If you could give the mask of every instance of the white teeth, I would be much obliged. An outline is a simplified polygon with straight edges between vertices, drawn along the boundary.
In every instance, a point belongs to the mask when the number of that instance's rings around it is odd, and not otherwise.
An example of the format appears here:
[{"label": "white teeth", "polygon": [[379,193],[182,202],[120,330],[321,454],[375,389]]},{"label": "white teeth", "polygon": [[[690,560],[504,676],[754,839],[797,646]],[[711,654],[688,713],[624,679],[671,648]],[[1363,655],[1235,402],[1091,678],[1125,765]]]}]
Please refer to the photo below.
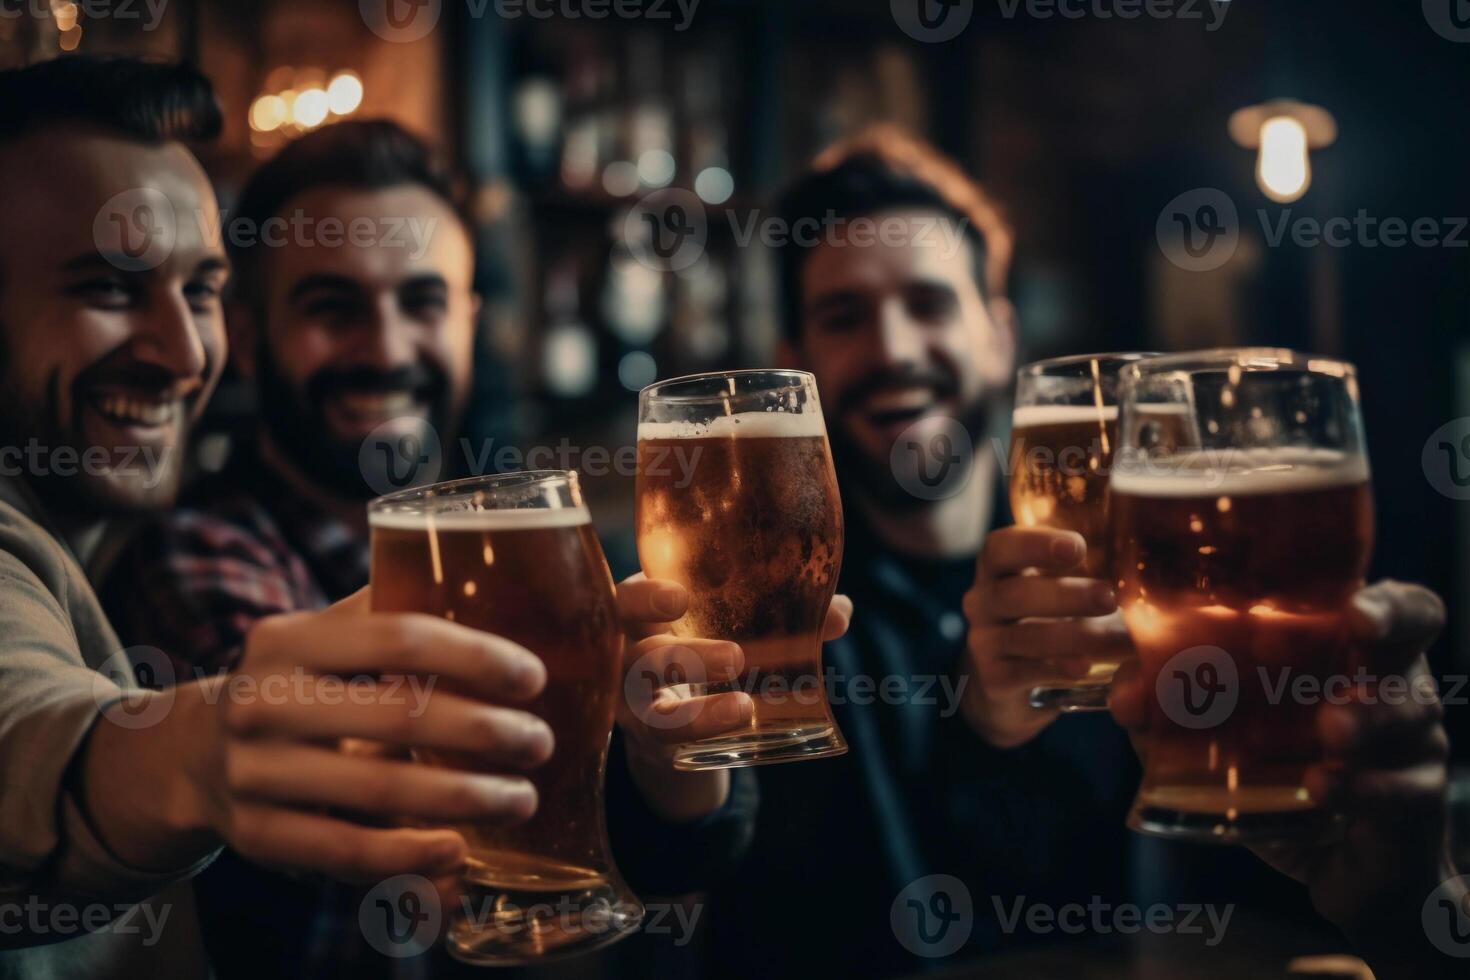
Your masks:
[{"label": "white teeth", "polygon": [[933,390],[926,388],[912,388],[908,389],[883,391],[872,396],[867,400],[867,409],[874,413],[883,413],[899,411],[909,411],[926,408],[934,403]]},{"label": "white teeth", "polygon": [[407,392],[393,392],[391,393],[357,393],[341,394],[339,398],[343,406],[352,414],[385,417],[410,412],[415,408],[414,396]]},{"label": "white teeth", "polygon": [[101,413],[126,424],[135,424],[147,426],[161,426],[173,420],[177,404],[170,402],[143,401],[112,394],[103,394],[96,399],[95,404]]}]

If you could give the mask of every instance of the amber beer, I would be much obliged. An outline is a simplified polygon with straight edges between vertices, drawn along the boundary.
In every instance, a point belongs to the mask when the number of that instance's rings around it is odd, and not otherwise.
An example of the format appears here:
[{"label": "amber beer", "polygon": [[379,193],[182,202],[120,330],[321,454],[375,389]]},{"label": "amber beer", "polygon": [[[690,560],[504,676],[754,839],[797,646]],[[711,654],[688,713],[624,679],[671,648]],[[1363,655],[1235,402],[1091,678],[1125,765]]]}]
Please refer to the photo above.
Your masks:
[{"label": "amber beer", "polygon": [[[1073,574],[1111,580],[1109,478],[1116,443],[1119,411],[1116,400],[1117,373],[1126,366],[1153,355],[1134,352],[1069,356],[1026,364],[1018,371],[1009,460],[1009,502],[1016,525],[1075,531],[1082,536],[1086,548],[1083,567]],[[1117,660],[1093,660],[1082,678],[1058,673],[1030,692],[1032,706],[1072,711],[1105,710],[1110,682],[1120,665]]]},{"label": "amber beer", "polygon": [[[621,679],[621,635],[610,572],[571,473],[554,475],[573,491],[562,506],[496,506],[469,481],[397,494],[376,502],[371,512],[372,600],[375,611],[428,613],[511,639],[541,657],[549,680],[536,700],[511,705],[544,718],[554,733],[556,748],[549,762],[527,773],[540,799],[534,816],[519,825],[470,824],[457,827],[470,845],[464,878],[468,893],[514,909],[573,895],[582,905],[634,903],[612,861],[606,837],[603,804],[603,773]],[[474,923],[462,923],[450,932],[459,958],[482,963],[521,962],[564,947],[600,945],[621,935],[617,924],[599,923],[584,933],[556,919],[550,923],[512,923],[495,935],[476,937]],[[534,494],[536,473],[487,478],[490,488],[509,486],[511,503],[553,503],[550,493]],[[424,762],[461,770],[496,772],[495,767],[468,752],[418,752]],[[503,913],[489,917],[493,928],[506,925]]]},{"label": "amber beer", "polygon": [[650,577],[675,580],[690,590],[689,612],[672,626],[676,635],[733,640],[743,647],[746,671],[732,682],[712,680],[696,693],[748,692],[754,703],[750,728],[682,747],[676,759],[681,768],[709,768],[830,755],[847,749],[828,707],[820,658],[822,625],[835,590],[843,552],[843,521],[833,465],[820,412],[738,412],[699,422],[641,421],[638,434],[637,536],[641,567]]},{"label": "amber beer", "polygon": [[[1108,484],[1117,432],[1117,406],[1034,405],[1018,407],[1013,414],[1009,493],[1011,510],[1017,524],[1028,527],[1041,526],[1079,532],[1086,543],[1085,575],[1096,578],[1110,578],[1108,554],[1110,545]],[[1116,664],[1106,670],[1109,677]]]},{"label": "amber beer", "polygon": [[1230,454],[1225,472],[1215,473],[1222,457],[1200,453],[1151,460],[1136,473],[1130,466],[1116,472],[1112,486],[1121,607],[1142,662],[1145,703],[1149,706],[1146,770],[1131,821],[1139,829],[1238,839],[1319,836],[1330,819],[1304,785],[1304,771],[1323,757],[1314,722],[1319,705],[1294,701],[1290,690],[1300,677],[1321,684],[1331,676],[1350,675],[1347,615],[1351,596],[1363,583],[1374,534],[1367,463],[1363,456],[1320,448],[1248,449]]}]

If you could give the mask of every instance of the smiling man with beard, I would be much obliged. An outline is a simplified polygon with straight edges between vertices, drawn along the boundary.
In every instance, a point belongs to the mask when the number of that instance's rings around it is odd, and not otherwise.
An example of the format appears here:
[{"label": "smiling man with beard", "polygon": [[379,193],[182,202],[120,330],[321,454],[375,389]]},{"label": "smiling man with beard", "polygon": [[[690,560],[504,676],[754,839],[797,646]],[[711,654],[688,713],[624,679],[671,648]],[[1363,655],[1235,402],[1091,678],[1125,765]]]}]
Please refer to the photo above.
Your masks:
[{"label": "smiling man with beard", "polygon": [[[304,136],[263,166],[250,180],[227,224],[238,278],[228,323],[239,372],[255,384],[261,415],[255,440],[234,452],[226,468],[187,494],[182,507],[145,527],[113,570],[106,598],[126,638],[170,653],[181,676],[211,676],[236,666],[242,640],[262,617],[325,606],[365,586],[370,573],[365,501],[387,490],[434,479],[436,439],[452,444],[468,399],[478,300],[471,286],[474,258],[469,225],[459,216],[451,182],[427,145],[392,122],[341,122]],[[623,711],[608,763],[608,812],[612,846],[631,885],[647,894],[680,894],[717,877],[745,849],[754,809],[754,780],[747,774],[674,772],[668,747],[686,737],[682,727],[650,727]],[[227,852],[199,881],[202,915],[211,952],[222,977],[392,975],[401,967],[371,951],[357,926],[361,893],[282,875]],[[618,586],[626,626],[678,617],[686,598],[673,584],[638,580]],[[846,599],[828,621],[841,632]]]},{"label": "smiling man with beard", "polygon": [[[467,855],[465,840],[447,825],[468,820],[524,820],[536,807],[535,787],[521,776],[439,771],[336,751],[339,740],[398,738],[409,744],[501,754],[513,770],[547,759],[554,739],[543,721],[508,705],[533,697],[546,676],[538,658],[506,640],[431,617],[372,613],[360,597],[323,610],[260,619],[242,636],[234,673],[252,690],[300,677],[308,690],[339,677],[401,673],[408,657],[446,680],[409,714],[374,685],[358,700],[233,698],[219,678],[189,679],[160,691],[141,691],[131,660],[85,574],[116,521],[169,507],[179,483],[180,449],[224,362],[226,346],[220,296],[229,264],[214,222],[215,192],[188,143],[213,139],[223,122],[208,80],[188,66],[73,56],[0,73],[0,293],[0,552],[0,978],[208,977],[190,879],[226,845],[257,862],[359,882],[417,873],[449,887]],[[426,821],[434,829],[387,825],[394,820]],[[376,784],[398,789],[396,799],[371,792]],[[159,681],[166,664],[144,659]]]},{"label": "smiling man with beard", "polygon": [[[778,200],[777,213],[794,237],[778,254],[787,364],[814,372],[822,398],[849,528],[840,584],[860,609],[850,634],[823,652],[833,709],[852,750],[838,759],[759,769],[762,807],[745,874],[715,896],[716,976],[910,976],[936,957],[1005,949],[1025,939],[1004,934],[986,896],[1025,894],[1041,902],[1064,903],[1117,892],[1130,760],[1126,739],[1104,717],[1046,734],[1020,754],[998,751],[975,732],[961,706],[970,689],[963,604],[987,530],[1006,522],[999,461],[987,448],[1007,421],[1018,344],[1005,288],[1013,238],[994,205],[957,166],[909,136],[883,127],[831,148]],[[816,221],[827,230],[803,242],[794,233]]]},{"label": "smiling man with beard", "polygon": [[[779,251],[787,363],[815,373],[849,525],[840,586],[861,611],[850,634],[825,646],[829,700],[852,750],[844,757],[759,769],[762,803],[745,872],[715,896],[712,973],[720,977],[907,976],[965,957],[1057,941],[1098,944],[1119,938],[1036,928],[1010,914],[1019,901],[1056,909],[1147,894],[1198,902],[1200,895],[1239,895],[1278,924],[1300,914],[1303,935],[1331,935],[1281,876],[1230,851],[1189,866],[1179,847],[1164,850],[1124,829],[1138,768],[1121,727],[1139,727],[1146,702],[1134,682],[1119,685],[1112,712],[1058,717],[1024,704],[1034,662],[1071,653],[1132,652],[1109,586],[1083,577],[1081,536],[1043,528],[1006,527],[1000,461],[990,449],[1006,418],[1017,342],[1005,290],[1011,234],[979,187],[935,149],[884,127],[827,150],[777,203],[793,241]],[[1355,710],[1323,727],[1333,755],[1322,779],[1350,808],[1354,838],[1339,846],[1281,848],[1264,856],[1305,885],[1324,916],[1354,939],[1382,977],[1450,976],[1450,963],[1429,948],[1419,924],[1419,906],[1442,882],[1446,901],[1463,900],[1464,887],[1445,857],[1445,737],[1436,703]],[[1428,681],[1423,652],[1444,622],[1440,601],[1423,588],[1383,582],[1361,592],[1356,635],[1375,662],[1399,664],[1417,685]],[[1018,975],[1047,972],[1038,960],[1001,970]],[[828,226],[815,240],[794,235],[815,223]]]}]

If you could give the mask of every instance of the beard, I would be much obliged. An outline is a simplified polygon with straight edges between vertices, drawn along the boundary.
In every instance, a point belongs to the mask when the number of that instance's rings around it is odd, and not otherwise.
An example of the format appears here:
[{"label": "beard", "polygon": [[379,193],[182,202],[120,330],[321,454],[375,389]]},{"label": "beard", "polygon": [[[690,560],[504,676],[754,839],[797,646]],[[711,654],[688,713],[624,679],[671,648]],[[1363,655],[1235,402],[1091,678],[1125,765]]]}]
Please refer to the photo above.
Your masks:
[{"label": "beard", "polygon": [[[887,387],[926,384],[932,386],[939,398],[955,399],[960,389],[958,378],[948,371],[930,368],[907,372],[877,371],[852,386],[838,401],[836,414],[827,427],[840,487],[858,491],[875,506],[883,510],[903,514],[912,514],[933,506],[941,500],[915,494],[895,472],[891,446],[881,458],[877,458],[849,433],[845,422],[854,406],[860,404],[874,391]],[[995,430],[996,422],[1005,417],[1006,391],[987,390],[959,405],[950,416],[968,436],[970,451],[962,454],[964,468],[954,479],[969,478],[976,469],[976,462]]]},{"label": "beard", "polygon": [[22,478],[36,490],[49,513],[87,520],[137,516],[154,513],[171,505],[177,498],[195,399],[188,400],[181,416],[176,443],[170,446],[90,446],[80,427],[86,406],[82,393],[95,381],[122,376],[160,386],[172,382],[165,372],[147,365],[114,364],[116,357],[103,358],[83,371],[71,385],[71,419],[76,420],[70,430],[60,422],[63,394],[57,373],[47,379],[43,403],[30,402],[17,393],[23,390],[13,372],[15,366],[5,341],[4,325],[0,323],[0,448],[4,453],[0,478]]},{"label": "beard", "polygon": [[258,353],[260,410],[263,423],[274,444],[303,477],[343,499],[368,501],[380,495],[400,461],[364,452],[364,440],[346,440],[334,435],[326,414],[325,399],[342,390],[381,393],[411,392],[427,407],[426,419],[421,419],[418,445],[440,447],[440,438],[449,439],[456,422],[450,385],[444,371],[426,361],[387,372],[367,368],[325,369],[311,376],[300,389],[287,381],[269,350],[263,344]]}]

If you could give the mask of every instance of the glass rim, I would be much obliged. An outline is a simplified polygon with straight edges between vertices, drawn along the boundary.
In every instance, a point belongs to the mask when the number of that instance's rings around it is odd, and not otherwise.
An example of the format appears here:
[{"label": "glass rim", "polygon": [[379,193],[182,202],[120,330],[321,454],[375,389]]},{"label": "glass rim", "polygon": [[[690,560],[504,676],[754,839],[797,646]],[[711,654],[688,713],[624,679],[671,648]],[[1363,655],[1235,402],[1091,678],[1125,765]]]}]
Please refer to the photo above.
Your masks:
[{"label": "glass rim", "polygon": [[1067,355],[1028,362],[1017,369],[1017,378],[1044,376],[1049,369],[1067,367],[1092,361],[1118,362],[1121,368],[1133,363],[1165,356],[1159,352],[1143,351],[1118,351]]},{"label": "glass rim", "polygon": [[[659,389],[722,379],[747,377],[763,375],[784,376],[794,379],[792,383],[764,388],[761,392],[777,392],[798,389],[808,384],[815,385],[815,378],[812,373],[795,369],[771,368],[751,368],[726,371],[702,372],[656,381],[639,390],[640,400],[651,399],[662,401],[705,401],[729,396],[712,393],[695,395],[664,394]],[[760,392],[745,392],[740,394],[756,394]]]},{"label": "glass rim", "polygon": [[[521,488],[564,483],[576,492],[580,493],[579,478],[576,470],[528,470],[503,473],[478,475],[401,490],[375,498],[366,505],[370,517],[374,514],[388,512],[429,513],[431,501],[463,499],[465,492],[490,489]],[[490,506],[489,510],[522,509],[541,509]],[[414,508],[404,507],[411,504],[421,505]]]},{"label": "glass rim", "polygon": [[1253,346],[1249,347],[1222,347],[1166,354],[1138,360],[1125,366],[1124,376],[1129,379],[1172,374],[1186,374],[1201,370],[1236,366],[1252,371],[1269,371],[1284,368],[1298,368],[1305,372],[1344,378],[1355,378],[1357,374],[1355,365],[1343,359],[1280,347]]}]

